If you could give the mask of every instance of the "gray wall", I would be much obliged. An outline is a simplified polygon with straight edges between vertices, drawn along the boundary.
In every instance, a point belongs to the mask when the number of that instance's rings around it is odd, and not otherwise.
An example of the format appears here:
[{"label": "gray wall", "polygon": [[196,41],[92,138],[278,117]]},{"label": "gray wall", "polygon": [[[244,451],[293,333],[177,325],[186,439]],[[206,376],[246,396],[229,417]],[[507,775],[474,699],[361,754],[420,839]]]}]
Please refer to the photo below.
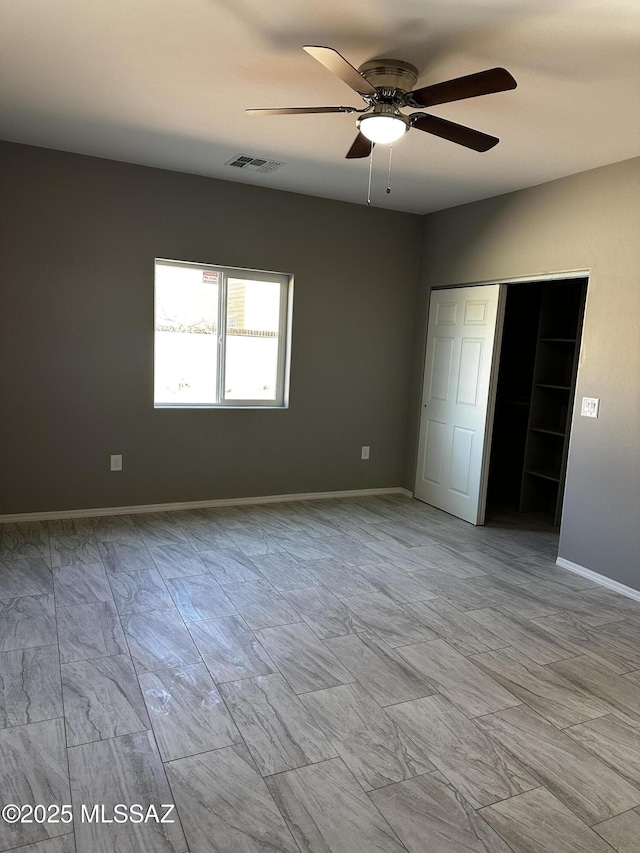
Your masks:
[{"label": "gray wall", "polygon": [[[2,176],[0,224],[0,514],[401,485],[402,479],[411,352],[422,221],[416,216],[3,142],[0,146]],[[289,410],[153,410],[153,263],[156,256],[295,273],[291,403]],[[124,472],[109,473],[110,453],[124,454]],[[360,445],[371,444],[371,461],[360,462]]]},{"label": "gray wall", "polygon": [[483,282],[581,269],[590,269],[576,396],[577,406],[584,395],[601,398],[599,419],[573,418],[559,556],[640,590],[640,157],[521,191],[425,216],[425,233],[420,290],[418,299],[405,475],[405,486],[413,484],[429,287]]}]

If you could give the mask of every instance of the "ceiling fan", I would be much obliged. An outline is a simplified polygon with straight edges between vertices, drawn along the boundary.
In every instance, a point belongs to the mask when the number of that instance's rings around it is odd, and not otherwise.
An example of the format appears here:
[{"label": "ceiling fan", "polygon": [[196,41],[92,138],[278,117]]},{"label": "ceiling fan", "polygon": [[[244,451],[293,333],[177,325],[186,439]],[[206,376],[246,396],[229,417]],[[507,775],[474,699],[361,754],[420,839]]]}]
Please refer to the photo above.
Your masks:
[{"label": "ceiling fan", "polygon": [[337,76],[364,99],[366,106],[361,109],[349,106],[304,107],[271,109],[247,109],[247,113],[253,115],[274,115],[328,113],[360,113],[357,123],[359,133],[345,157],[351,159],[368,157],[376,143],[387,144],[398,139],[412,127],[480,152],[489,150],[499,142],[498,138],[426,113],[418,112],[407,115],[400,112],[403,107],[414,108],[428,107],[516,88],[517,84],[512,75],[503,68],[495,68],[417,89],[412,89],[418,79],[418,71],[414,66],[401,60],[389,59],[370,60],[356,70],[338,51],[328,47],[306,45],[303,49]]}]

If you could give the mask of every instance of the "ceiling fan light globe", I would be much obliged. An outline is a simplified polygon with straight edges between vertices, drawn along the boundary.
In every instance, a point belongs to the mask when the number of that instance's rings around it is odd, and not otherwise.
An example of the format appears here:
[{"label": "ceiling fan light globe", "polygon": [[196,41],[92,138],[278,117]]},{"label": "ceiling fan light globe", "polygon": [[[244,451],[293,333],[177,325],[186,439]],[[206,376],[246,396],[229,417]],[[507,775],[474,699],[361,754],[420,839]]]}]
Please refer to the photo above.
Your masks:
[{"label": "ceiling fan light globe", "polygon": [[373,143],[380,144],[389,144],[399,139],[409,129],[404,119],[398,116],[380,115],[369,115],[362,117],[359,121],[359,129],[362,134]]}]

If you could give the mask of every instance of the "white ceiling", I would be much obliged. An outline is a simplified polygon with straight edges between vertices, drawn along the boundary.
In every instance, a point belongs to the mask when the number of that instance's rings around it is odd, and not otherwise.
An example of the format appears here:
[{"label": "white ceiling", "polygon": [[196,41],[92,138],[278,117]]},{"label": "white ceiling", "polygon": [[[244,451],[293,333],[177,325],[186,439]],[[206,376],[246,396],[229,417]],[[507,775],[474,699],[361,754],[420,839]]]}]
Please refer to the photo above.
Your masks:
[{"label": "white ceiling", "polygon": [[[0,137],[4,139],[360,203],[366,202],[368,162],[343,159],[356,134],[355,116],[346,114],[272,117],[246,117],[245,107],[361,105],[358,96],[301,49],[307,43],[333,46],[357,67],[370,58],[389,56],[416,64],[421,86],[497,66],[507,67],[519,83],[516,90],[432,108],[432,113],[500,137],[502,143],[483,155],[414,130],[393,147],[392,194],[386,195],[387,149],[378,146],[374,155],[372,204],[423,213],[541,183],[565,175],[640,155],[640,0],[270,0],[0,0]],[[271,174],[248,174],[223,164],[238,153],[287,162]]]}]

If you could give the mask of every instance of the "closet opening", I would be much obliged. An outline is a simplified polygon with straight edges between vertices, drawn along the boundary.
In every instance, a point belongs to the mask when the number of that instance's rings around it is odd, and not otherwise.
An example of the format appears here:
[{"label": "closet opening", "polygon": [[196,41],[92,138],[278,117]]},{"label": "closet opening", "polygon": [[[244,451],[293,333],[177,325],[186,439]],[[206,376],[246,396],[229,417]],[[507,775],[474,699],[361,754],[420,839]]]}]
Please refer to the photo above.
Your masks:
[{"label": "closet opening", "polygon": [[486,524],[507,523],[511,526],[560,528],[569,441],[587,283],[587,277],[508,283],[500,356],[487,489]]}]

